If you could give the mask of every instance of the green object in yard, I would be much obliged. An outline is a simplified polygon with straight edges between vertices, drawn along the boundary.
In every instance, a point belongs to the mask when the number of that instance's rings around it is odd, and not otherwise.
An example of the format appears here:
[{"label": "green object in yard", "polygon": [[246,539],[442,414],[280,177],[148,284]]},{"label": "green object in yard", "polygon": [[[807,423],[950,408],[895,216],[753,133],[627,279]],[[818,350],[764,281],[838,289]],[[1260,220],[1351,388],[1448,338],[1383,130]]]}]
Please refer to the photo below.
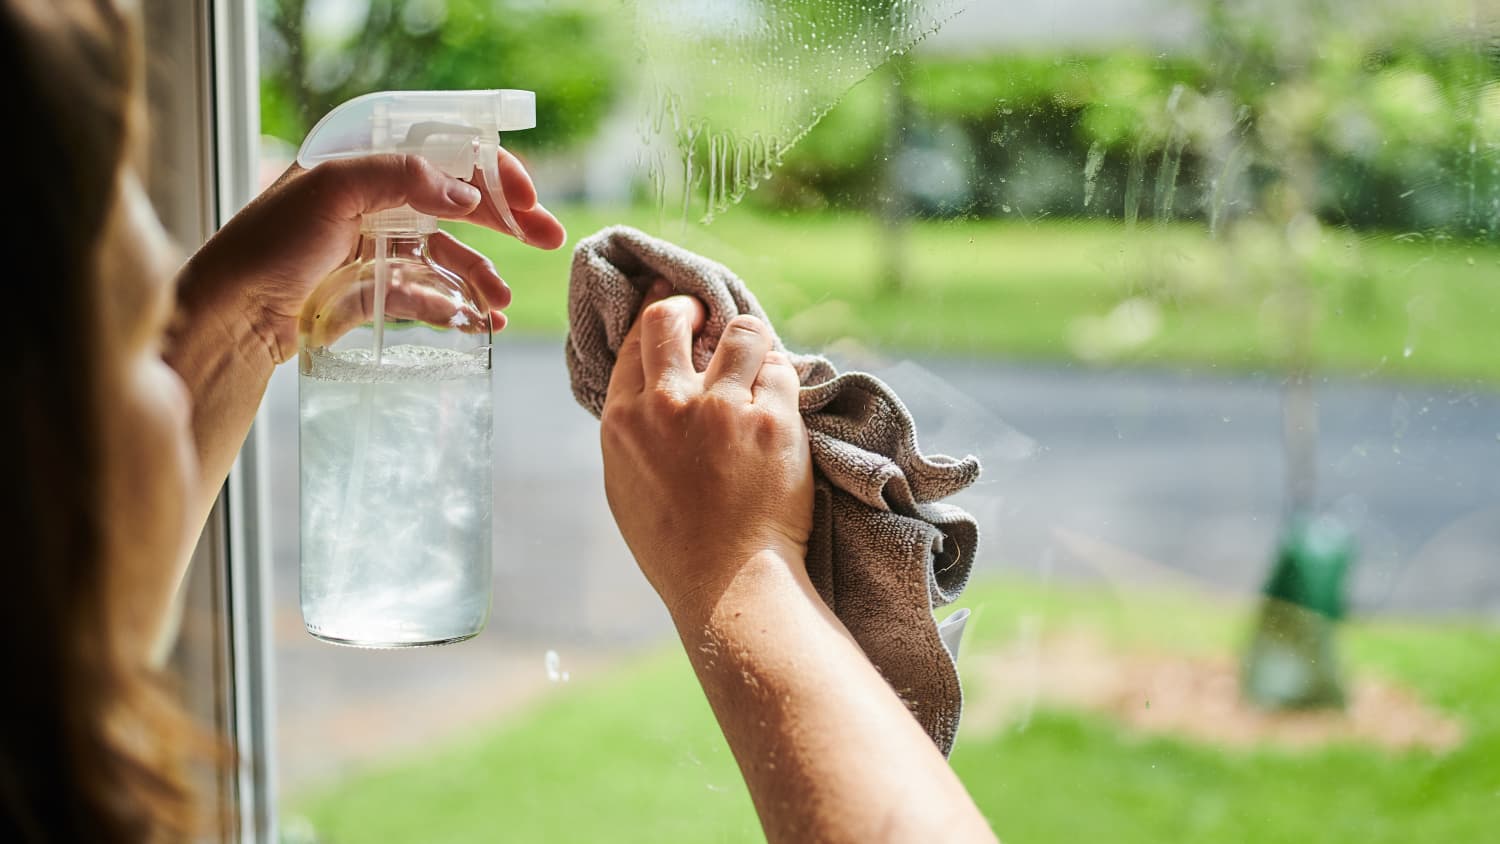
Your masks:
[{"label": "green object in yard", "polygon": [[1266,586],[1258,624],[1245,661],[1243,687],[1248,698],[1257,705],[1270,709],[1338,708],[1345,704],[1335,642],[1337,623],[1345,614],[1344,583],[1355,554],[1354,540],[1348,530],[1334,518],[1294,518],[1279,547],[1276,563]]}]

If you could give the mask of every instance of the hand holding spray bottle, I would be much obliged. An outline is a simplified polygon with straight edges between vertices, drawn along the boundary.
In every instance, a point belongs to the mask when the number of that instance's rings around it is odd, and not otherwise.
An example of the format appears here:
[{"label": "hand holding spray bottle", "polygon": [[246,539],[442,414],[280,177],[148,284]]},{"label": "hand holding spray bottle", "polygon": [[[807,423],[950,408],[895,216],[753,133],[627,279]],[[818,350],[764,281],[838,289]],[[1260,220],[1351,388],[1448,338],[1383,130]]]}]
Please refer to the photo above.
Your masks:
[{"label": "hand holding spray bottle", "polygon": [[[474,284],[432,259],[427,238],[438,229],[434,218],[404,206],[364,216],[356,257],[317,285],[299,317],[301,529],[301,606],[307,630],[327,642],[368,647],[406,647],[462,641],[483,630],[491,604],[492,421],[490,307]],[[534,94],[517,90],[380,92],[349,100],[326,115],[306,137],[297,160],[308,169],[330,160],[380,153],[417,153],[451,176],[468,179],[479,171],[498,216],[518,238],[523,236],[506,203],[498,171],[499,133],[535,127]]]}]

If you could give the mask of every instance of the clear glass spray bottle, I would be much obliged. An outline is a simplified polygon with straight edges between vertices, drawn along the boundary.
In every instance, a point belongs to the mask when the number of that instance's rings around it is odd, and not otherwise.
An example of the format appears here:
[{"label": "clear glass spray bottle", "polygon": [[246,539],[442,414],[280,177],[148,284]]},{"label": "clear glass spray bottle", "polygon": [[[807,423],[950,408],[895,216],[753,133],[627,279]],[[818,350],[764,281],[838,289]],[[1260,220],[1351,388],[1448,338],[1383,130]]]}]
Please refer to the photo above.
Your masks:
[{"label": "clear glass spray bottle", "polygon": [[[301,547],[301,605],[307,631],[329,642],[367,647],[409,647],[462,641],[483,630],[491,604],[492,412],[490,307],[477,287],[433,258],[427,240],[437,229],[436,219],[405,206],[365,216],[356,257],[321,281],[305,304],[299,320]],[[351,100],[329,113],[307,136],[297,159],[305,168],[340,158],[386,152],[418,153],[452,176],[483,179],[500,218],[519,234],[498,179],[498,133],[535,126],[533,94],[522,90],[379,92]]]}]

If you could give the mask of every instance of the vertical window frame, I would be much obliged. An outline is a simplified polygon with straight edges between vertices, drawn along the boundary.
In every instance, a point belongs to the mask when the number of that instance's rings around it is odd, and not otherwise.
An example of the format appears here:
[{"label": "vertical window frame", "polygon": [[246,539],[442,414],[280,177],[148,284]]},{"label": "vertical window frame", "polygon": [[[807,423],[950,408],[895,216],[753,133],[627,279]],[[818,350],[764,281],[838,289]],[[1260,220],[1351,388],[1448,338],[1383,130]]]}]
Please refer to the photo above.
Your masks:
[{"label": "vertical window frame", "polygon": [[[199,784],[211,815],[224,819],[208,839],[229,842],[264,842],[277,840],[270,607],[270,579],[263,456],[266,448],[265,423],[258,415],[204,527],[182,590],[183,624],[171,660],[184,679],[184,701],[190,712],[230,746],[237,762]],[[257,186],[259,122],[256,8],[254,0],[148,0],[143,5],[146,31],[153,165],[150,176],[153,199],[169,232],[187,251],[197,247],[253,197]]]}]

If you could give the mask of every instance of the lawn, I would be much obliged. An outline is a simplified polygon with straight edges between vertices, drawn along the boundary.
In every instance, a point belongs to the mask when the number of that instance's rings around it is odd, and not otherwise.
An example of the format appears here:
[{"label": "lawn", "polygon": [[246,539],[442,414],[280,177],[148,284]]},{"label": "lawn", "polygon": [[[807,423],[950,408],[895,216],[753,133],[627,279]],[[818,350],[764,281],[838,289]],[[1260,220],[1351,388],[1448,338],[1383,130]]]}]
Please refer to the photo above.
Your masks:
[{"label": "lawn", "polygon": [[749,282],[788,341],[808,350],[845,338],[883,350],[1036,360],[1083,360],[1105,365],[1191,365],[1237,370],[1284,367],[1294,314],[1311,317],[1312,356],[1326,370],[1358,375],[1500,383],[1494,326],[1500,322],[1500,248],[1410,235],[1391,236],[1327,229],[1290,255],[1283,239],[1249,228],[1215,240],[1196,225],[1143,226],[1130,231],[1110,222],[918,221],[906,234],[905,285],[896,290],[883,283],[885,233],[869,217],[826,214],[775,215],[739,207],[708,226],[666,221],[650,210],[560,210],[571,234],[568,248],[545,254],[516,247],[495,233],[464,227],[459,233],[492,256],[516,291],[511,324],[517,332],[562,334],[570,248],[577,239],[613,222],[629,222],[726,263]]},{"label": "lawn", "polygon": [[[1007,844],[1068,841],[1361,842],[1477,842],[1493,836],[1500,791],[1500,629],[1462,622],[1415,623],[1382,619],[1350,623],[1341,639],[1351,670],[1398,680],[1465,724],[1466,742],[1451,753],[1388,752],[1354,744],[1303,751],[1266,749],[1232,750],[1183,740],[1130,734],[1102,717],[1043,709],[1025,723],[983,735],[966,728],[951,761]],[[448,842],[514,841],[708,842],[760,840],[748,797],[687,664],[675,647],[666,647],[583,682],[574,682],[527,712],[412,758],[400,759],[306,796],[290,809],[311,819],[322,842]],[[994,579],[971,589],[962,603],[976,609],[963,650],[966,665],[1002,646],[1023,627],[1090,629],[1121,645],[1206,652],[1238,647],[1246,625],[1245,606],[1185,594],[1113,591]]]}]

